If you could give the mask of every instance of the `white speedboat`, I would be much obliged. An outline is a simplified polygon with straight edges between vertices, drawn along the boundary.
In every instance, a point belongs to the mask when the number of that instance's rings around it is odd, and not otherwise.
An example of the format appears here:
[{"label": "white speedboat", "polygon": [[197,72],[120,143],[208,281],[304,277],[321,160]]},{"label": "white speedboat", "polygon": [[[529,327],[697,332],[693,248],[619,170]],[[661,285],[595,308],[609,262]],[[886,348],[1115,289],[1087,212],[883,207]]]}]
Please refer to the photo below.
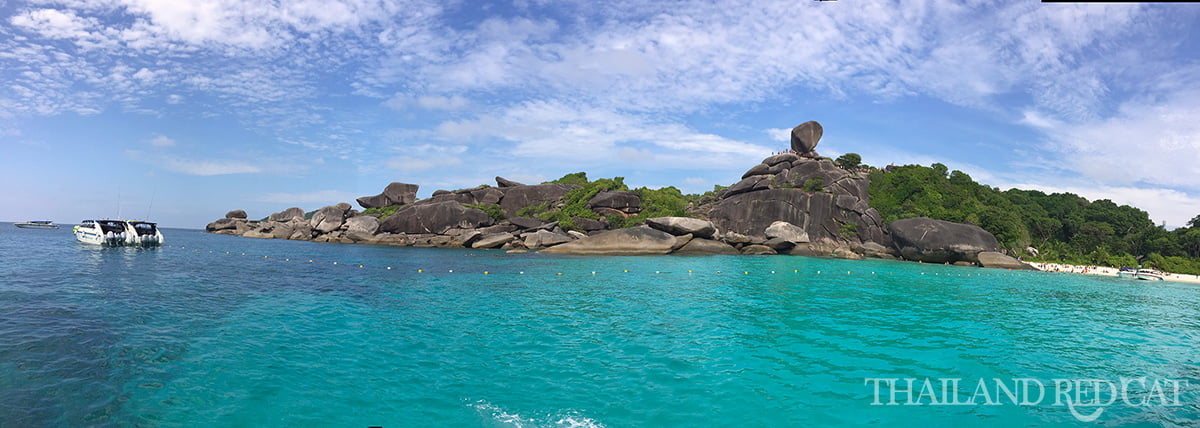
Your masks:
[{"label": "white speedboat", "polygon": [[39,220],[30,221],[17,223],[14,223],[14,225],[19,228],[42,229],[57,229],[60,227],[52,221]]},{"label": "white speedboat", "polygon": [[83,220],[80,225],[74,227],[73,231],[76,237],[80,242],[104,246],[147,245],[162,245],[163,237],[155,223],[140,221],[106,220]]},{"label": "white speedboat", "polygon": [[1141,280],[1161,281],[1165,280],[1164,274],[1162,272],[1152,269],[1139,269],[1134,276],[1134,278]]},{"label": "white speedboat", "polygon": [[1137,271],[1135,269],[1128,267],[1121,267],[1118,272],[1118,277],[1124,279],[1135,279]]},{"label": "white speedboat", "polygon": [[163,244],[163,236],[157,227],[156,223],[143,221],[126,221],[127,225],[132,232],[131,239],[127,238],[127,240],[131,240],[133,245],[141,245],[146,246],[159,245]]}]

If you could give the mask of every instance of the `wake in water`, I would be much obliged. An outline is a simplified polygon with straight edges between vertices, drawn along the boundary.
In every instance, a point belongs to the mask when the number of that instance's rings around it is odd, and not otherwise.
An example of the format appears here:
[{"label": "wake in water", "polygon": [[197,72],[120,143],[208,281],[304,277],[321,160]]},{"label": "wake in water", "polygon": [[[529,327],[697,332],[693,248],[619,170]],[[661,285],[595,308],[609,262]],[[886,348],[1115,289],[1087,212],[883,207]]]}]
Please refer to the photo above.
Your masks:
[{"label": "wake in water", "polygon": [[601,428],[605,426],[596,420],[582,415],[577,411],[569,410],[550,413],[540,418],[529,418],[515,413],[511,413],[500,407],[485,400],[471,401],[467,405],[474,409],[480,416],[485,426],[520,428],[535,427]]}]

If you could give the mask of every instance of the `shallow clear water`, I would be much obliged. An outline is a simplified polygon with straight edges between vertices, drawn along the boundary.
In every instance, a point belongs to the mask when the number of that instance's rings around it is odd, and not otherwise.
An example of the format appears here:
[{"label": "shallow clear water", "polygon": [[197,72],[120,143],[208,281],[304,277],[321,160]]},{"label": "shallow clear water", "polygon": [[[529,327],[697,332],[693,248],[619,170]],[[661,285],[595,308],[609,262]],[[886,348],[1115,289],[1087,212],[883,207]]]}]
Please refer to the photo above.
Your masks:
[{"label": "shallow clear water", "polygon": [[796,257],[573,257],[479,251],[380,247],[237,238],[185,230],[164,230],[169,246],[157,249],[97,248],[76,243],[68,230],[28,230],[0,225],[0,426],[611,426],[972,425],[1007,426],[1083,424],[1049,398],[1037,405],[879,406],[867,378],[962,378],[972,386],[977,379],[1106,379],[1144,376],[1187,381],[1180,406],[1109,405],[1096,422],[1106,425],[1193,425],[1200,416],[1200,288],[1184,284],[1139,282],[1061,274],[1017,272],[895,262],[826,260]]}]

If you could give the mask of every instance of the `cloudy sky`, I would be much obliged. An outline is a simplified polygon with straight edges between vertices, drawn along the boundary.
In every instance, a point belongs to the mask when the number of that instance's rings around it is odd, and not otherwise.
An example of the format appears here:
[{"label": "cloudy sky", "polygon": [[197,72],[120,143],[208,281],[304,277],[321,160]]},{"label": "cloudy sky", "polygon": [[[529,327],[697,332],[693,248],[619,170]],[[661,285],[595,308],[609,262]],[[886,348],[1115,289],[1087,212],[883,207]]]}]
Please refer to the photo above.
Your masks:
[{"label": "cloudy sky", "polygon": [[254,219],[294,205],[308,210],[378,192],[392,180],[420,184],[419,195],[493,182],[494,175],[534,183],[582,170],[592,177],[623,176],[631,186],[676,186],[691,193],[730,184],[770,152],[787,148],[787,129],[807,120],[819,120],[826,129],[818,151],[827,157],[855,151],[872,165],[942,162],[992,186],[1075,192],[1091,199],[1106,198],[1145,209],[1156,222],[1179,227],[1200,210],[1200,4],[1043,4],[1039,2],[854,1],[546,1],[208,0],[0,0],[0,183],[0,220],[51,219],[68,224],[90,217],[147,217],[168,226],[200,227],[231,209],[246,209]]}]

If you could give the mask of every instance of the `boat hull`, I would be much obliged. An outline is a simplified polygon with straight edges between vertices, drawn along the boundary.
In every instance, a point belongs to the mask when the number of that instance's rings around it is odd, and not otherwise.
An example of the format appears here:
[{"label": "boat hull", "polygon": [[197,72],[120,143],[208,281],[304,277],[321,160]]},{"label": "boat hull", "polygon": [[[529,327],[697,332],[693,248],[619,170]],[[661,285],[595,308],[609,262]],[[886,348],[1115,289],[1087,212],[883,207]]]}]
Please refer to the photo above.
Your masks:
[{"label": "boat hull", "polygon": [[57,229],[60,227],[56,224],[50,224],[28,223],[14,223],[15,226],[19,228],[34,229]]},{"label": "boat hull", "polygon": [[85,244],[96,245],[107,247],[126,246],[155,246],[162,245],[164,241],[163,236],[157,227],[152,226],[139,230],[139,225],[145,225],[145,222],[105,221],[105,227],[100,227],[97,222],[89,221],[84,224],[74,227],[73,232],[78,241]]}]

